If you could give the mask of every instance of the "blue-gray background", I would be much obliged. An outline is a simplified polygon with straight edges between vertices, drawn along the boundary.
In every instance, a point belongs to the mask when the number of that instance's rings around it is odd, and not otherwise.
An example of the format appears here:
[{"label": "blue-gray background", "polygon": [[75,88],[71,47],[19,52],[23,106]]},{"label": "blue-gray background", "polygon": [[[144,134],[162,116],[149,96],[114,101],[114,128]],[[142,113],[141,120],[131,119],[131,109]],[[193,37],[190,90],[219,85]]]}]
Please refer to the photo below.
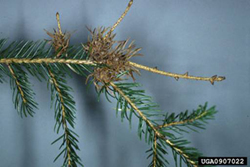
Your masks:
[{"label": "blue-gray background", "polygon": [[[196,147],[207,156],[246,156],[250,159],[250,110],[250,0],[242,0],[135,0],[131,10],[115,31],[117,35],[116,40],[122,40],[130,37],[136,41],[137,46],[144,48],[141,52],[145,57],[134,58],[135,62],[172,72],[181,73],[188,71],[190,75],[205,76],[209,77],[216,74],[226,76],[226,80],[213,86],[208,82],[185,80],[181,79],[177,82],[173,79],[143,71],[141,77],[137,76],[137,81],[142,83],[147,93],[152,96],[165,112],[178,112],[195,109],[199,104],[203,104],[208,100],[209,106],[216,105],[219,111],[215,120],[210,122],[205,131],[203,130],[198,133],[193,132],[185,136],[192,142],[192,146]],[[103,96],[98,103],[94,88],[87,92],[84,78],[75,76],[68,79],[69,85],[73,87],[77,110],[76,131],[80,136],[80,156],[87,167],[144,167],[148,165],[147,154],[143,153],[150,147],[144,141],[140,141],[137,135],[137,121],[134,119],[132,131],[126,121],[121,123],[120,118],[116,118],[114,109],[115,103],[109,104]],[[89,34],[85,27],[111,26],[120,16],[127,5],[128,0],[76,0],[72,1],[64,0],[0,0],[0,34],[1,38],[9,37],[9,41],[18,40],[35,40],[48,38],[43,29],[51,31],[57,26],[55,16],[56,11],[61,14],[61,21],[63,30],[73,31],[77,30],[72,36],[72,44],[86,41]],[[31,167],[58,166],[62,165],[62,158],[53,164],[54,157],[59,153],[57,145],[49,145],[58,136],[53,132],[54,120],[53,109],[50,109],[50,94],[46,87],[46,83],[41,83],[31,77],[36,94],[36,100],[40,105],[34,117],[21,119],[17,114],[12,103],[12,94],[8,83],[1,84],[0,103],[0,166],[7,167]]]}]

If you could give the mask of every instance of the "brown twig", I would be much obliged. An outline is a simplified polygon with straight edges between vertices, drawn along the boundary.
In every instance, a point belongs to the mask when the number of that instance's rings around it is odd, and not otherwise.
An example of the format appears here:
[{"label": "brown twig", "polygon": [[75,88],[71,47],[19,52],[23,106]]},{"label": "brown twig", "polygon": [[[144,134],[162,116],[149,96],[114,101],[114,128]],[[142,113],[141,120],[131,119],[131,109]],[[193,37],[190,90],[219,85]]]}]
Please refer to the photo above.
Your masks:
[{"label": "brown twig", "polygon": [[[67,49],[69,45],[70,39],[70,35],[71,37],[70,33],[65,32],[64,34],[62,31],[60,21],[59,14],[57,11],[56,16],[56,17],[58,28],[59,29],[54,29],[54,33],[51,33],[46,30],[45,30],[48,35],[53,39],[49,40],[47,40],[51,42],[53,47],[54,47],[55,51],[59,51],[57,55],[56,56],[56,57],[60,57],[62,54],[62,53],[66,52]],[[67,54],[66,55],[67,57]]]},{"label": "brown twig", "polygon": [[105,38],[114,31],[114,30],[119,24],[123,19],[124,18],[131,7],[133,3],[133,0],[130,0],[127,7],[124,12],[114,25],[112,27],[109,32],[108,32],[104,38]]},{"label": "brown twig", "polygon": [[151,68],[143,65],[132,62],[129,62],[129,64],[135,67],[148,71],[159,74],[171,77],[174,77],[177,81],[180,78],[195,80],[211,81],[209,82],[212,84],[214,84],[215,81],[221,81],[225,80],[225,77],[221,76],[213,75],[215,76],[209,77],[200,77],[192,76],[188,75],[188,72],[187,72],[184,74],[179,74],[167,72],[159,70],[155,68]]},{"label": "brown twig", "polygon": [[63,37],[64,34],[62,32],[60,21],[59,13],[57,11],[56,16],[58,26],[59,32]]}]

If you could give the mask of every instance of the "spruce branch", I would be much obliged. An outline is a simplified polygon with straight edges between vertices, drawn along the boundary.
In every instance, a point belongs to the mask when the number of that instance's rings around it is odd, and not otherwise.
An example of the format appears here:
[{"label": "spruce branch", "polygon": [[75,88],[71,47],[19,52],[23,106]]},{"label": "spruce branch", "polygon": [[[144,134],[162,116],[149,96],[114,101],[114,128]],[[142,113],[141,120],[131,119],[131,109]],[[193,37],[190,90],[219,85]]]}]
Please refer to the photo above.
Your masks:
[{"label": "spruce branch", "polygon": [[[29,41],[25,43],[23,42],[18,43],[16,42],[13,43],[4,50],[0,51],[0,68],[2,69],[0,74],[3,73],[4,75],[4,65],[12,64],[13,65],[20,65],[24,66],[29,73],[37,78],[41,81],[40,77],[41,78],[46,79],[46,65],[51,64],[56,64],[60,69],[64,71],[68,71],[66,65],[67,65],[70,70],[80,75],[86,76],[92,71],[90,67],[97,66],[103,66],[92,61],[86,60],[87,55],[81,45],[77,45],[68,47],[66,53],[62,53],[59,58],[55,58],[60,50],[59,50],[54,53],[52,51],[53,47],[45,47],[48,42],[44,41],[39,41],[35,42]],[[13,56],[18,53],[22,56]]]},{"label": "spruce branch", "polygon": [[187,119],[183,121],[180,121],[168,123],[158,126],[158,128],[164,128],[170,126],[180,125],[190,123],[192,123],[197,120],[201,118],[202,117],[203,117],[208,113],[206,111],[196,117],[191,119]]},{"label": "spruce branch", "polygon": [[204,106],[202,106],[200,105],[197,110],[193,110],[193,112],[189,114],[188,110],[177,115],[175,115],[175,113],[168,115],[168,112],[166,115],[162,125],[157,126],[157,129],[161,129],[165,131],[169,131],[171,130],[178,133],[184,132],[188,132],[182,128],[187,128],[193,131],[197,132],[198,131],[194,129],[190,127],[190,126],[201,129],[205,129],[205,124],[207,123],[207,119],[208,120],[214,119],[214,115],[218,112],[215,110],[215,106],[211,107],[212,108],[207,109],[207,104],[206,102]]},{"label": "spruce branch", "polygon": [[58,93],[59,98],[61,103],[62,116],[61,121],[63,125],[65,136],[66,146],[67,150],[67,154],[68,166],[72,165],[71,164],[70,149],[69,143],[68,128],[65,116],[66,115],[65,112],[65,107],[64,103],[63,96],[60,89],[59,90],[59,86],[56,80],[54,74],[50,71],[52,70],[48,70],[49,72],[49,74],[56,90]]},{"label": "spruce branch", "polygon": [[48,73],[50,77],[49,82],[51,85],[51,89],[52,93],[51,95],[52,101],[55,101],[55,120],[56,118],[55,130],[56,130],[58,134],[60,129],[61,125],[64,130],[64,134],[57,139],[51,144],[53,144],[61,139],[63,140],[62,144],[61,144],[60,148],[65,145],[65,147],[60,154],[56,157],[54,161],[56,161],[63,152],[64,154],[64,161],[63,165],[69,167],[76,167],[78,163],[81,167],[82,165],[80,157],[77,155],[75,150],[80,150],[77,144],[78,140],[77,139],[78,135],[70,129],[69,130],[68,123],[73,129],[74,127],[75,111],[75,106],[74,108],[75,103],[72,96],[67,92],[71,90],[71,88],[67,86],[66,85],[66,80],[65,80],[63,75],[62,74],[57,72],[56,75],[51,72],[56,70],[52,69],[52,68],[53,67],[48,67]]},{"label": "spruce branch", "polygon": [[37,105],[38,105],[34,100],[34,96],[35,94],[31,88],[31,85],[28,79],[27,73],[19,66],[10,65],[10,64],[7,66],[10,72],[10,82],[11,88],[13,91],[13,101],[17,110],[21,117],[24,115],[26,118],[28,113],[32,117],[34,113],[34,109],[37,109]]},{"label": "spruce branch", "polygon": [[[196,167],[197,162],[196,162],[198,157],[196,156],[192,157],[194,154],[190,154],[190,152],[188,152],[188,148],[179,146],[174,144],[174,142],[169,139],[167,139],[163,132],[157,128],[158,126],[158,124],[154,121],[150,120],[144,113],[146,112],[142,112],[136,105],[133,101],[136,101],[136,98],[133,97],[136,93],[136,91],[129,90],[127,86],[127,90],[124,88],[126,87],[120,87],[115,84],[112,82],[109,83],[113,88],[120,96],[118,99],[118,104],[121,100],[121,98],[124,98],[138,115],[139,119],[139,136],[141,139],[141,134],[143,130],[142,125],[142,121],[144,121],[148,126],[151,130],[149,130],[150,136],[149,138],[152,138],[148,141],[152,141],[153,135],[152,131],[154,132],[155,136],[166,143],[169,146],[173,149],[174,149],[176,153],[180,154],[188,164],[192,164],[195,167]],[[141,109],[145,109],[149,112],[150,112],[149,107],[144,107],[141,107]],[[140,102],[140,104],[145,105],[145,103],[141,101],[141,99],[140,99],[136,102]],[[153,156],[154,162],[156,159],[157,155],[155,156]],[[127,93],[126,95],[122,89],[123,88]],[[197,153],[195,152],[195,155],[200,155],[197,151]],[[155,116],[155,114],[153,115],[148,115],[149,117],[151,116]],[[132,101],[131,99],[130,95],[131,97],[132,95],[133,100]],[[163,164],[162,160],[159,160],[162,162],[159,164]],[[140,91],[139,95],[142,95]],[[146,132],[148,129],[149,128],[146,128]],[[124,84],[119,84],[122,85],[126,85]],[[168,162],[165,160],[164,158],[165,162]],[[154,149],[151,150],[155,151]],[[152,153],[155,154],[155,153],[156,152]]]},{"label": "spruce branch", "polygon": [[[77,144],[78,140],[77,139],[78,135],[76,133],[69,129],[68,124],[74,129],[75,109],[75,103],[72,96],[67,92],[73,90],[68,86],[66,84],[65,75],[61,72],[59,73],[55,68],[53,70],[53,64],[47,67],[50,80],[53,86],[51,87],[52,95],[52,101],[54,100],[54,96],[56,96],[55,109],[55,116],[56,120],[55,129],[57,128],[57,134],[62,124],[64,130],[64,134],[53,142],[54,143],[63,138],[63,142],[60,147],[60,148],[64,145],[66,145],[59,155],[53,160],[56,161],[59,156],[64,152],[64,161],[63,166],[71,167],[75,167],[78,165],[83,166],[80,158],[77,154],[75,150],[80,150]],[[50,34],[52,33],[47,32],[48,35],[52,37],[52,44],[54,49],[57,53],[56,57],[63,56],[62,54],[67,51],[69,43],[70,36],[66,37],[66,35],[62,33],[60,21],[59,16],[59,12],[56,15],[59,31],[55,30],[55,34]],[[68,64],[66,64],[72,71],[76,72],[73,67]],[[56,75],[51,71],[57,72]],[[68,56],[67,52],[66,54],[66,58]],[[59,68],[55,66],[54,66],[54,67]]]},{"label": "spruce branch", "polygon": [[24,93],[18,80],[15,74],[15,73],[10,65],[8,65],[8,69],[9,69],[12,76],[15,81],[17,87],[22,99],[23,103],[27,103],[27,101],[24,95]]},{"label": "spruce branch", "polygon": [[56,63],[61,64],[67,64],[86,65],[90,65],[94,66],[98,63],[94,63],[93,61],[77,59],[73,59],[59,58],[58,59],[52,58],[37,58],[33,59],[25,58],[2,58],[1,60],[0,58],[0,63],[3,64],[13,64],[11,63],[18,64],[52,64]]},{"label": "spruce branch", "polygon": [[[118,41],[114,40],[115,34],[113,32],[123,19],[133,4],[133,0],[130,0],[127,7],[124,12],[111,29],[102,27],[92,30],[88,29],[91,34],[91,38],[88,38],[88,42],[79,46],[69,46],[70,38],[71,35],[67,32],[63,33],[61,27],[59,13],[56,14],[58,28],[52,33],[45,30],[52,39],[40,42],[41,41],[13,42],[6,49],[1,50],[6,40],[0,40],[0,82],[3,82],[3,74],[10,76],[11,80],[11,86],[14,92],[15,105],[21,113],[33,115],[33,109],[37,107],[37,103],[33,101],[33,97],[34,93],[30,87],[26,71],[40,80],[40,77],[47,80],[51,91],[51,99],[54,104],[56,122],[54,129],[57,133],[63,128],[63,134],[55,140],[52,144],[62,140],[62,143],[59,149],[62,149],[55,161],[64,153],[64,159],[63,166],[71,167],[82,166],[81,160],[75,151],[80,150],[78,146],[78,135],[73,131],[75,122],[75,102],[69,92],[73,90],[67,84],[65,77],[72,71],[79,75],[86,76],[86,84],[92,76],[90,84],[94,84],[99,96],[103,92],[109,102],[109,97],[117,99],[116,114],[120,113],[122,122],[127,117],[131,128],[132,116],[135,115],[138,119],[138,135],[141,140],[143,133],[145,138],[145,142],[151,146],[147,152],[150,153],[148,158],[152,156],[152,162],[148,165],[151,167],[165,167],[169,163],[165,157],[168,153],[167,147],[171,148],[176,165],[177,163],[177,157],[180,157],[179,163],[184,162],[191,167],[197,167],[197,159],[201,154],[194,148],[186,146],[189,142],[181,137],[177,137],[176,133],[186,132],[183,127],[193,130],[190,126],[203,129],[207,119],[212,119],[216,112],[214,107],[206,110],[207,104],[201,106],[190,114],[186,111],[177,115],[173,114],[163,114],[156,103],[152,102],[152,98],[146,95],[144,90],[138,90],[139,84],[135,83],[128,83],[116,82],[124,80],[124,76],[130,77],[135,81],[134,73],[140,74],[139,69],[141,69],[166,76],[173,77],[177,80],[180,78],[196,80],[210,81],[212,85],[216,81],[223,81],[225,77],[215,75],[211,77],[202,77],[190,76],[187,71],[185,74],[178,74],[162,71],[129,61],[131,57],[142,55],[138,53],[142,48],[136,48],[133,40],[129,45],[128,40]],[[52,46],[45,48],[48,41]]]},{"label": "spruce branch", "polygon": [[118,87],[112,82],[110,82],[110,87],[111,85],[114,89],[116,91],[126,100],[137,113],[148,125],[149,126],[151,127],[156,134],[156,135],[160,135],[156,128],[155,127],[147,118],[142,112],[142,111],[137,108],[137,107],[127,95],[125,95],[125,93]]},{"label": "spruce branch", "polygon": [[[147,139],[149,143],[152,142],[153,138],[152,132],[156,132],[155,133],[159,139],[164,141],[174,149],[175,149],[177,153],[181,154],[185,159],[189,158],[188,154],[187,154],[178,147],[173,144],[170,140],[165,138],[161,129],[158,129],[159,124],[155,123],[157,122],[153,120],[148,120],[147,116],[154,116],[158,115],[154,113],[152,114],[151,114],[147,112],[143,112],[140,110],[146,109],[149,107],[144,107],[136,108],[136,105],[133,105],[133,103],[140,104],[144,104],[141,100],[137,101],[136,100],[136,99],[131,100],[131,99],[126,97],[126,96],[141,95],[144,93],[140,91],[132,91],[125,87],[119,86],[119,90],[113,87],[117,92],[121,95],[120,100],[125,99],[126,102],[127,100],[127,105],[124,101],[123,105],[126,106],[130,105],[130,109],[132,109],[137,112],[136,113],[138,118],[139,116],[141,122],[139,127],[140,129],[139,136],[143,133],[147,133],[149,134],[148,139]],[[56,69],[58,68],[59,69],[63,68],[63,65],[70,64],[70,61],[75,59],[68,59],[64,57],[60,58],[45,58],[41,60],[48,60],[47,63],[51,65],[56,64],[57,64]],[[36,63],[38,59],[29,59],[30,62],[25,63],[27,64],[36,64]],[[84,63],[77,64],[71,63],[74,65],[88,65],[91,63],[86,63],[84,60]],[[143,130],[143,123],[144,121],[147,125],[146,131]],[[125,106],[123,112],[122,110],[123,116],[123,117],[126,116]],[[120,90],[127,91],[127,94],[121,92],[123,91],[119,91]],[[186,161],[191,163],[194,161],[190,160],[186,160]],[[18,61],[14,62],[11,63],[16,65]],[[46,65],[46,61],[44,61],[41,63]],[[122,73],[121,77],[127,73]],[[146,96],[142,98],[144,98],[149,101]],[[11,60],[17,60],[12,58],[11,58]],[[133,87],[133,84],[129,85]],[[152,131],[148,130],[152,128]],[[157,155],[158,153],[160,151],[157,151]],[[65,63],[60,63],[60,62],[64,62]],[[54,64],[53,62],[49,61],[54,61]],[[71,60],[69,61],[66,60]]]}]

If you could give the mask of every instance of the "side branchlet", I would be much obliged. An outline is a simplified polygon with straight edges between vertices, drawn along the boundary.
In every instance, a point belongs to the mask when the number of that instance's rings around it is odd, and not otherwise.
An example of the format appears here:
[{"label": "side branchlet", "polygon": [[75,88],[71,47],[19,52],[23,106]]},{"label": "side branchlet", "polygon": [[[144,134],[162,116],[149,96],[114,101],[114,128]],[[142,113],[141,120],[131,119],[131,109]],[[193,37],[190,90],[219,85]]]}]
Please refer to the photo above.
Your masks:
[{"label": "side branchlet", "polygon": [[56,14],[56,17],[58,25],[58,29],[54,29],[54,33],[49,32],[46,30],[45,30],[48,35],[53,39],[48,41],[51,42],[53,47],[54,47],[55,51],[58,52],[56,56],[57,57],[59,57],[62,53],[66,52],[67,48],[69,47],[69,43],[71,35],[71,34],[67,32],[63,33],[61,27],[59,15],[58,11]]},{"label": "side branchlet", "polygon": [[[61,152],[55,159],[56,160],[64,152],[64,166],[70,167],[74,167],[78,164],[83,167],[80,157],[76,154],[75,150],[80,150],[77,144],[78,140],[77,139],[78,135],[70,129],[69,130],[68,123],[74,129],[75,109],[75,103],[72,96],[67,91],[73,90],[66,85],[66,80],[64,79],[65,75],[63,75],[54,68],[53,69],[53,65],[49,65],[51,66],[47,66],[47,69],[49,77],[49,82],[51,85],[51,91],[52,101],[55,101],[56,106],[55,109],[55,115],[56,121],[55,128],[58,134],[61,124],[64,130],[64,134],[54,141],[53,144],[61,139],[63,140],[62,144],[60,148],[65,144],[65,148]],[[56,57],[58,57],[67,51],[69,43],[69,36],[62,33],[60,21],[58,12],[56,15],[58,26],[58,30],[55,31],[55,34],[51,35],[51,34],[47,32],[48,35],[52,37],[53,44],[52,45],[54,49],[57,53]],[[76,70],[72,67],[67,64],[74,72]]]}]

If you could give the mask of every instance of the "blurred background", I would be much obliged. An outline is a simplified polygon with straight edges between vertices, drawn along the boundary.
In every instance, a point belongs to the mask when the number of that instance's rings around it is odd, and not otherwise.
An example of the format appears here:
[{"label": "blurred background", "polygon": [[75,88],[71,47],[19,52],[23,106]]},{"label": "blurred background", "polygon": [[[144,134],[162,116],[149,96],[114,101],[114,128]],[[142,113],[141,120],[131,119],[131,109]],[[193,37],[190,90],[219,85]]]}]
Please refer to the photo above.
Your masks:
[{"label": "blurred background", "polygon": [[[192,132],[185,137],[191,141],[191,146],[198,148],[202,153],[208,156],[245,156],[250,158],[250,77],[250,0],[161,0],[155,1],[145,0],[136,0],[128,14],[115,31],[117,40],[123,40],[129,37],[134,40],[137,46],[143,48],[141,52],[144,56],[132,59],[135,62],[170,72],[183,74],[188,71],[190,75],[209,77],[215,75],[226,76],[226,80],[222,82],[216,82],[214,86],[208,82],[179,79],[178,83],[174,78],[169,78],[141,70],[141,76],[136,76],[137,82],[142,83],[147,94],[153,97],[154,101],[158,103],[164,112],[177,113],[196,108],[207,101],[209,106],[216,105],[218,112],[213,120],[199,133]],[[74,90],[73,94],[77,109],[76,131],[80,137],[80,150],[79,155],[86,167],[146,167],[151,160],[145,159],[148,155],[144,152],[150,148],[144,141],[140,141],[137,135],[137,120],[133,121],[131,131],[127,121],[121,122],[120,118],[115,116],[115,102],[109,103],[103,96],[98,103],[94,87],[87,91],[84,78],[75,75],[68,79],[68,83]],[[60,0],[0,0],[0,38],[9,38],[9,42],[16,40],[37,40],[49,38],[43,29],[50,31],[57,27],[55,13],[60,12],[62,29],[73,33],[70,44],[77,44],[86,42],[89,34],[85,26],[92,28],[100,26],[112,26],[124,11],[129,0],[76,0],[72,1]],[[0,156],[1,166],[8,167],[56,167],[62,165],[62,158],[53,163],[54,158],[59,154],[59,143],[51,146],[51,142],[55,140],[58,136],[53,130],[55,122],[54,117],[54,110],[50,108],[50,93],[47,89],[46,84],[31,78],[36,94],[35,100],[40,104],[34,118],[20,118],[16,111],[12,102],[12,93],[8,83],[1,84],[0,99]],[[174,162],[170,156],[169,161]]]}]

